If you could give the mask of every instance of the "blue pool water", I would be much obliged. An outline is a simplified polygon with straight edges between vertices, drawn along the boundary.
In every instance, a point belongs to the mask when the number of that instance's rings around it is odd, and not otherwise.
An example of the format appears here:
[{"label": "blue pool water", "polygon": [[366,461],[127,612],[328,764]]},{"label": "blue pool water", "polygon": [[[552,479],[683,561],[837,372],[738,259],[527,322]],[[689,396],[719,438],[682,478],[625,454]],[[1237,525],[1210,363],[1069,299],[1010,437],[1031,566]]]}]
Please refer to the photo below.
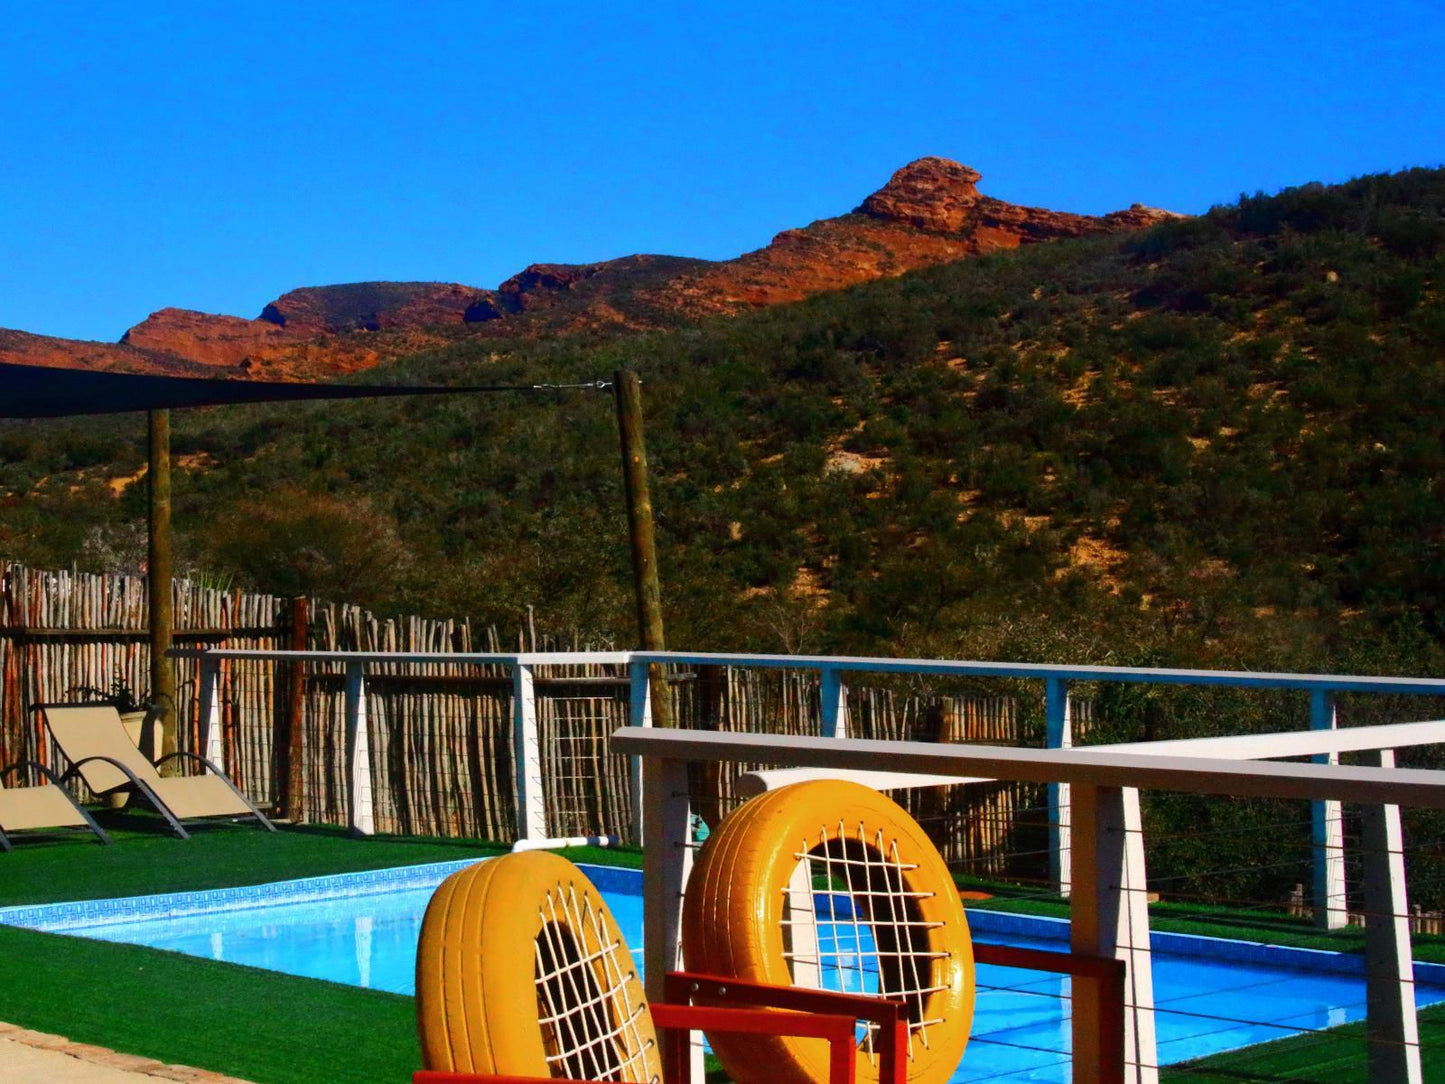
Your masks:
[{"label": "blue pool water", "polygon": [[[422,913],[437,883],[458,864],[219,892],[0,911],[0,921],[124,942],[402,994],[413,993],[415,953]],[[1159,934],[1153,957],[1159,1057],[1167,1064],[1364,1018],[1364,982],[1352,957]],[[1002,1079],[1019,1084],[1065,1084],[1069,1078],[1068,978],[1052,974],[984,965],[977,968],[978,996],[970,1043],[954,1084]],[[970,916],[975,939],[1059,951],[1067,928],[1060,922],[974,912]],[[625,871],[592,870],[641,965],[642,917],[639,876]],[[1417,1002],[1422,1006],[1445,1000],[1441,969],[1426,965],[1417,976]],[[823,926],[820,941],[833,935]]]}]

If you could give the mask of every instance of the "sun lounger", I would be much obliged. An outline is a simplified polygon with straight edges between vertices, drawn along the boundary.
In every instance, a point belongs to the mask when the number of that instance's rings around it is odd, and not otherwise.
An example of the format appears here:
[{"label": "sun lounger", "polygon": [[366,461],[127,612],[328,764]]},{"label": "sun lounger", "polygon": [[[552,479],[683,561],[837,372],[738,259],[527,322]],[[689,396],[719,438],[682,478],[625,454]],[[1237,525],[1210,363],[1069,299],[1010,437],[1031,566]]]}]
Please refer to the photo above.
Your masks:
[{"label": "sun lounger", "polygon": [[[79,828],[93,831],[101,844],[110,844],[109,837],[61,785],[60,777],[38,762],[23,760],[0,769],[0,851],[12,850],[9,834],[21,831]],[[37,786],[4,788],[6,778],[26,768],[31,768],[50,781]]]},{"label": "sun lounger", "polygon": [[[276,831],[267,818],[214,764],[191,752],[174,752],[151,764],[126,734],[119,714],[113,706],[45,705],[40,709],[54,740],[71,764],[62,779],[78,775],[92,792],[100,796],[126,793],[150,803],[165,819],[178,837],[189,838],[181,821],[218,817],[254,817],[263,828]],[[206,775],[163,777],[157,769],[171,759],[186,759],[204,766]]]}]

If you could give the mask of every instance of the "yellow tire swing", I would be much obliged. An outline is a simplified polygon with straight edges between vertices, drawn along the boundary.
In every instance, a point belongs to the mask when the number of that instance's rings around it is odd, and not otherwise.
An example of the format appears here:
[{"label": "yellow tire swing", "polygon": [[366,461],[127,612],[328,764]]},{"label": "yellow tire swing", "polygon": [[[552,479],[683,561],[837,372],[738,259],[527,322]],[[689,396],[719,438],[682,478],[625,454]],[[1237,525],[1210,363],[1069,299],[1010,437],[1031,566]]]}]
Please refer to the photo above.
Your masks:
[{"label": "yellow tire swing", "polygon": [[416,998],[423,1063],[430,1070],[500,1076],[658,1082],[662,1079],[657,1039],[634,962],[612,914],[596,888],[576,866],[553,853],[533,852],[487,860],[452,874],[436,891],[425,914],[418,950]]},{"label": "yellow tire swing", "polygon": [[[972,945],[963,908],[942,857],[917,823],[899,805],[870,788],[838,780],[793,784],[752,799],[725,819],[704,845],[688,883],[683,916],[683,946],[687,969],[775,985],[812,986],[885,996],[905,1003],[909,1022],[908,1075],[909,1084],[944,1084],[957,1068],[969,1036],[975,994]],[[789,1037],[709,1035],[715,1053],[736,1084],[817,1084],[827,1079],[827,1048],[818,1041]],[[877,1057],[860,1058],[858,1081],[878,1080]],[[862,1049],[871,1054],[870,1036],[864,1035]]]}]

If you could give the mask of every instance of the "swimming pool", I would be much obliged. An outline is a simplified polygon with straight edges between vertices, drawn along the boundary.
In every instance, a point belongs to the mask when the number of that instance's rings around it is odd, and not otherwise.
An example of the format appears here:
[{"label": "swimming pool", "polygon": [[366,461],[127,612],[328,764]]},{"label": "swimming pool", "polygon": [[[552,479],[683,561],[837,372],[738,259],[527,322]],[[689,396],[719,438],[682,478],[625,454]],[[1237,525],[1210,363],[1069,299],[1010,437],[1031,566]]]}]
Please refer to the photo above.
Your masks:
[{"label": "swimming pool", "polygon": [[[0,910],[0,922],[146,946],[401,994],[413,993],[415,952],[422,913],[437,884],[466,861],[223,890]],[[1365,1000],[1359,957],[1172,934],[1154,935],[1154,974],[1159,1057],[1166,1064],[1364,1018]],[[1057,975],[983,965],[976,971],[979,990],[972,1036],[955,1084],[1001,1079],[1020,1084],[1064,1084],[1069,1078],[1068,978]],[[1058,950],[1066,948],[1067,922],[971,910],[969,917],[976,940]],[[636,871],[584,866],[605,895],[641,965],[642,925],[641,877]],[[1417,1002],[1422,1006],[1445,1000],[1445,966],[1417,964]]]}]

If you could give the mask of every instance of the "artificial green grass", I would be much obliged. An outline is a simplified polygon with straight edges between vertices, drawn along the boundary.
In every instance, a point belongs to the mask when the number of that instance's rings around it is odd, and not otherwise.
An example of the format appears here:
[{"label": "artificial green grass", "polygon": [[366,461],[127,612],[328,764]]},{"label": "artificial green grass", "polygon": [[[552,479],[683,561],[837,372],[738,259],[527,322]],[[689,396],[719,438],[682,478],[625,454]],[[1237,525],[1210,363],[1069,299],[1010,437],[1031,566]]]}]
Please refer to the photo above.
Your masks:
[{"label": "artificial green grass", "polygon": [[[1362,1022],[1317,1033],[1297,1036],[1187,1062],[1161,1070],[1161,1080],[1167,1084],[1359,1084],[1367,1084],[1367,1050]],[[1445,1058],[1435,1057],[1433,1049],[1445,1041],[1445,1003],[1421,1010],[1418,1014],[1422,1052],[1422,1073],[1424,1084],[1445,1084]]]},{"label": "artificial green grass", "polygon": [[[419,1066],[412,998],[140,947],[43,933],[0,925],[0,1020],[131,1053],[217,1071],[262,1084],[405,1083]],[[0,855],[0,906],[219,888],[504,853],[508,845],[485,841],[386,836],[354,838],[341,829],[315,826],[284,827],[275,835],[247,825],[199,825],[185,842],[169,834],[159,818],[140,811],[102,811],[97,817],[116,842],[106,848],[89,836],[18,839],[13,853]],[[642,854],[638,848],[573,848],[566,854],[575,861],[639,867]]]},{"label": "artificial green grass", "polygon": [[[195,825],[191,840],[179,840],[169,833],[160,819],[147,813],[104,811],[97,818],[116,842],[110,847],[99,846],[92,836],[73,835],[50,840],[17,838],[14,852],[0,856],[0,906],[116,897],[239,886],[330,874],[452,860],[504,853],[510,846],[488,841],[394,836],[350,837],[344,829],[318,826],[284,827],[275,835],[246,824]],[[566,852],[574,861],[640,866],[641,854],[636,848],[607,849],[577,848]]]},{"label": "artificial green grass", "polygon": [[135,1054],[216,1071],[261,1084],[406,1083],[420,1066],[412,998],[122,944],[87,940],[0,926],[0,1020]]},{"label": "artificial green grass", "polygon": [[[1308,918],[1293,918],[1278,912],[1242,909],[1209,904],[1162,901],[1149,904],[1151,931],[1264,942],[1281,946],[1359,954],[1364,952],[1365,930],[1357,926],[1328,931],[1316,928]],[[1066,919],[1070,916],[1069,904],[1061,898],[1021,897],[1018,886],[999,882],[984,882],[974,878],[960,879],[962,887],[997,892],[992,899],[964,901],[966,908]],[[1445,963],[1445,936],[1416,934],[1412,936],[1412,957],[1419,961]]]}]

